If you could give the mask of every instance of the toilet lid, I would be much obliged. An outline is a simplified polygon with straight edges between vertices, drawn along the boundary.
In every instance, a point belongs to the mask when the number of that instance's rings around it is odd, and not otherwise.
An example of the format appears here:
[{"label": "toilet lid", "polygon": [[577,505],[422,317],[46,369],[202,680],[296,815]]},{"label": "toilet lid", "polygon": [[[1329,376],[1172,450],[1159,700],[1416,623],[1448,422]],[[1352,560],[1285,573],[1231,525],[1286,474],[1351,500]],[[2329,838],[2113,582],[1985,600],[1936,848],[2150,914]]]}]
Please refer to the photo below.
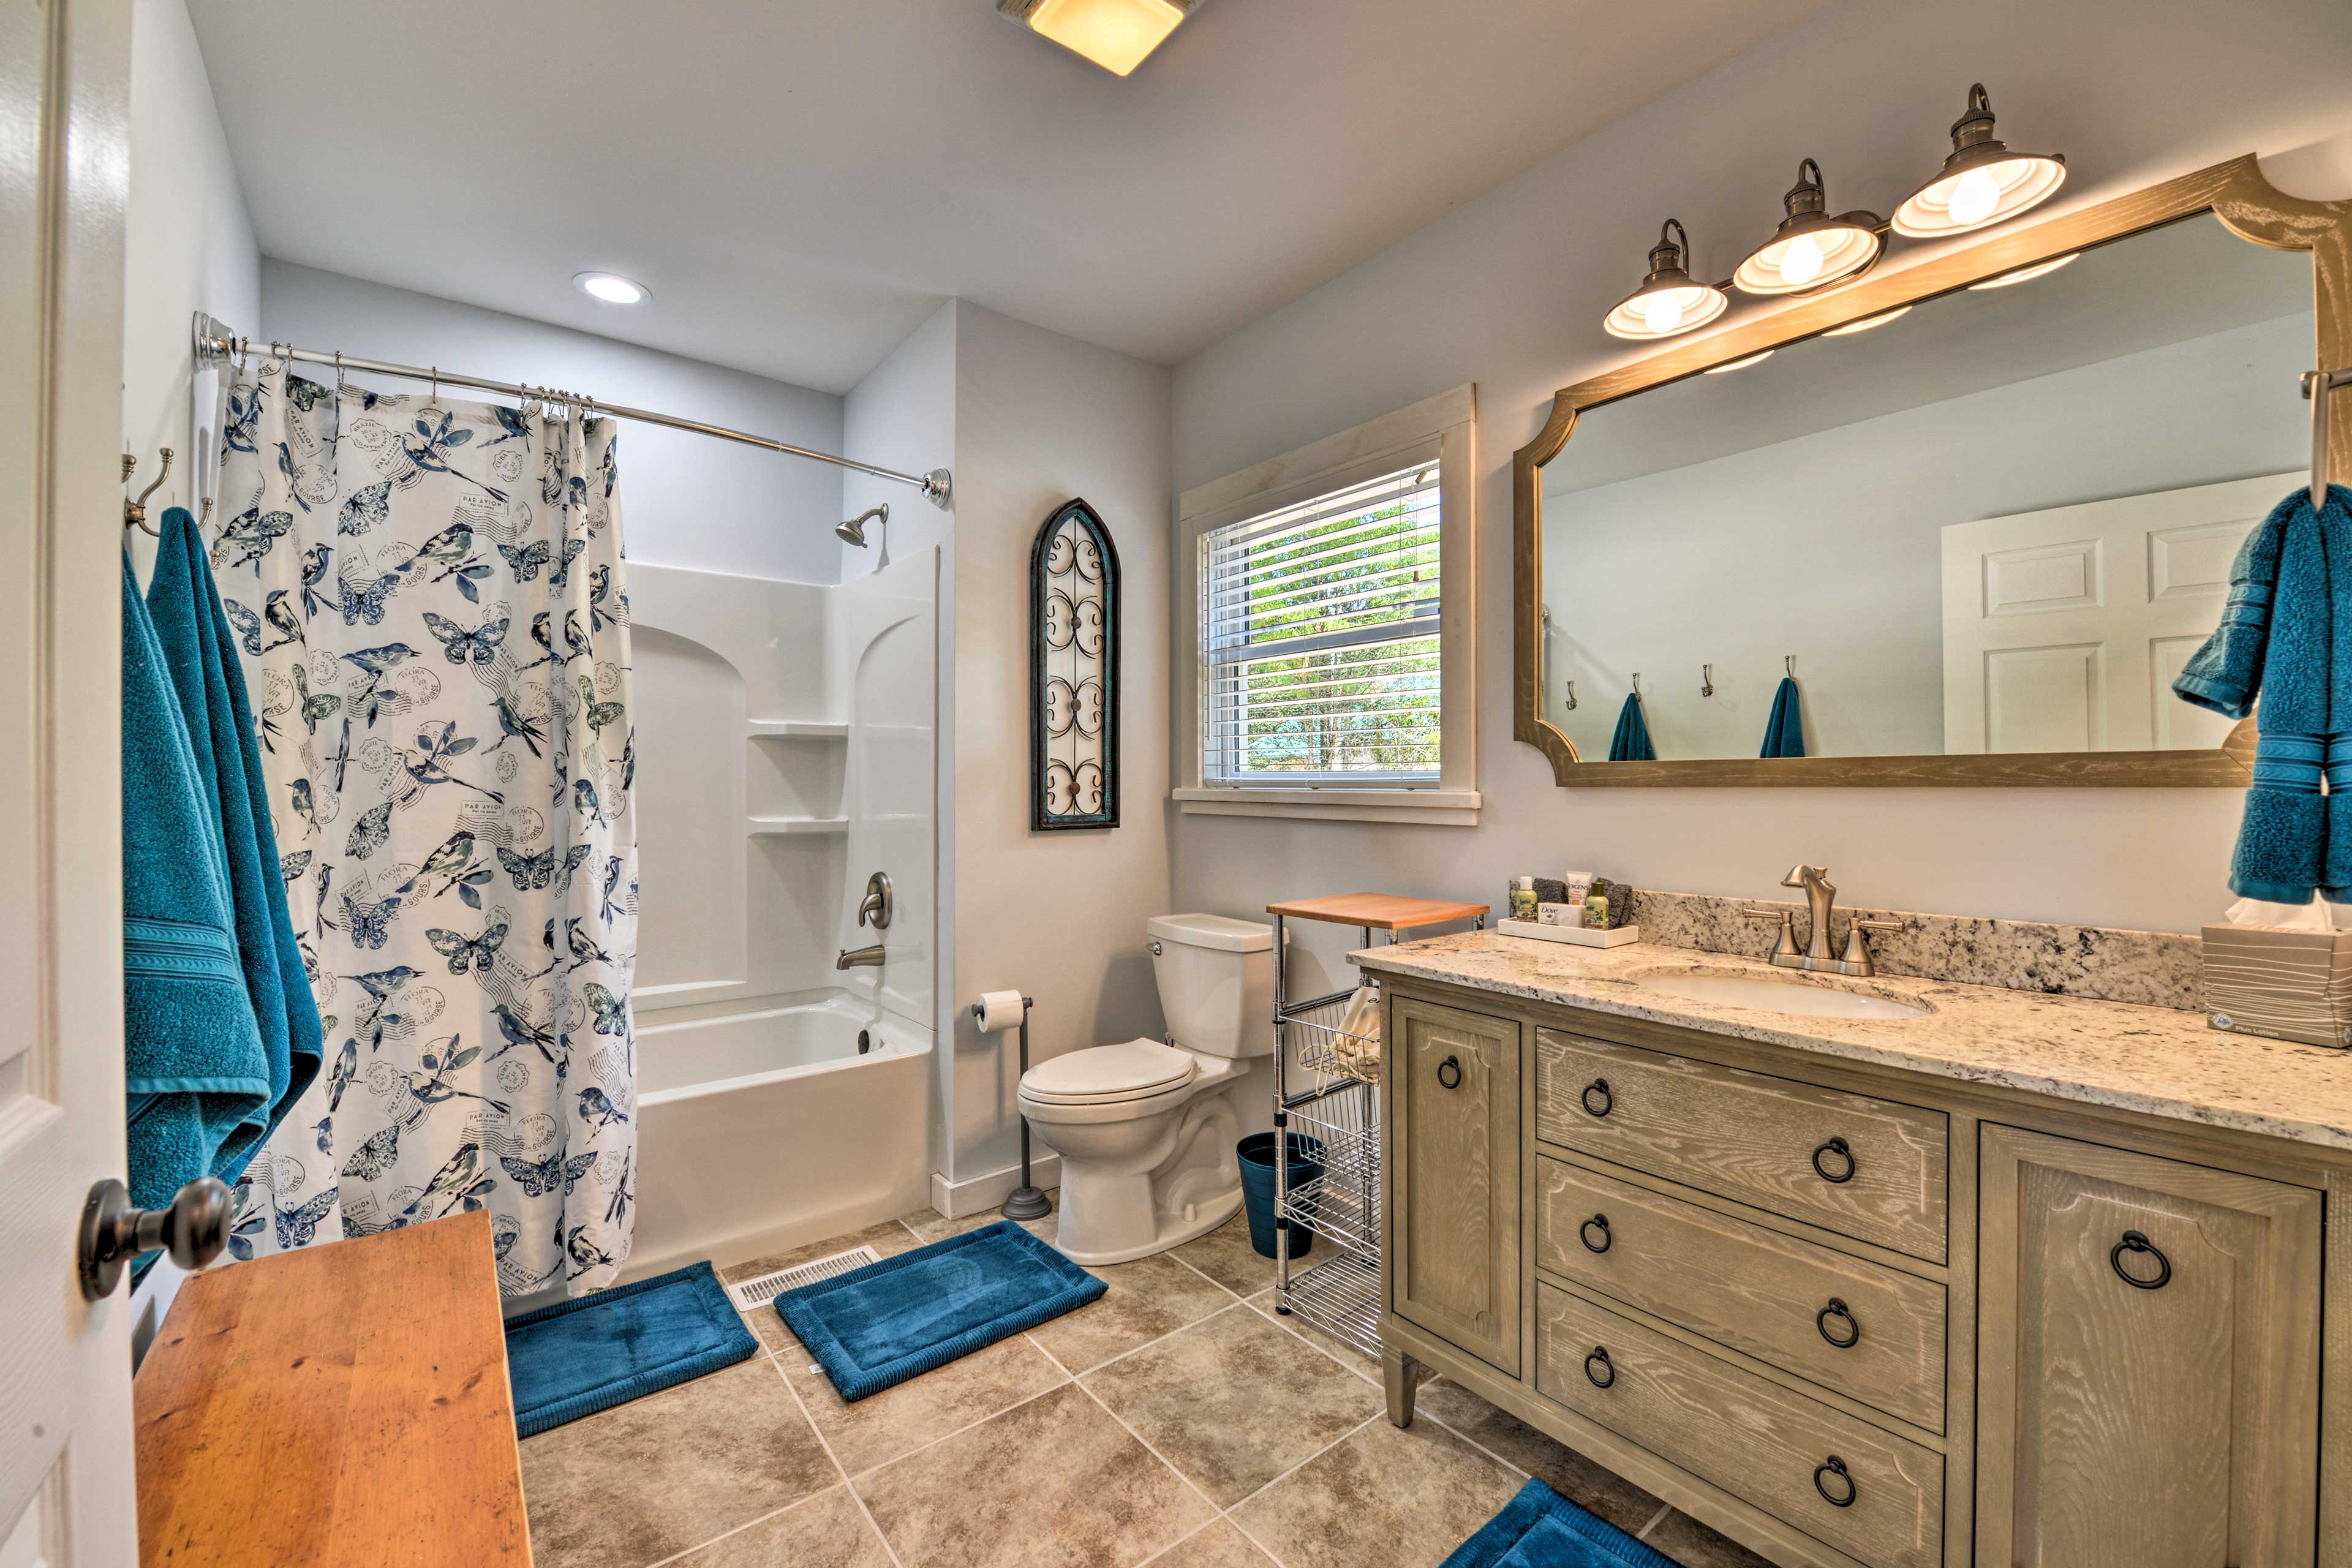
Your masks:
[{"label": "toilet lid", "polygon": [[1095,1103],[1137,1098],[1179,1087],[1194,1077],[1198,1066],[1191,1054],[1140,1037],[1130,1042],[1084,1048],[1034,1066],[1022,1079],[1022,1093],[1042,1102],[1068,1104]]}]

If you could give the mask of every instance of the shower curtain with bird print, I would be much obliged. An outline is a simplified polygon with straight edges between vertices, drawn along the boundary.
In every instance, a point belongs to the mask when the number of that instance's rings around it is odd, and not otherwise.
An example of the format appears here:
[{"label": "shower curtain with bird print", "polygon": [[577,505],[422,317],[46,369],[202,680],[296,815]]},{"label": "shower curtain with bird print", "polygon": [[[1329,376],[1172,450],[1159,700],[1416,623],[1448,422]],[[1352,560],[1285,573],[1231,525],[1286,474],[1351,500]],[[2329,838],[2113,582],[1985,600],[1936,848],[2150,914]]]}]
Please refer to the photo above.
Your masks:
[{"label": "shower curtain with bird print", "polygon": [[507,406],[318,384],[271,355],[235,372],[222,417],[222,472],[207,543],[226,614],[243,646],[293,922],[325,1026],[325,1069],[239,1187],[231,1252],[244,1258],[488,1208],[503,1290],[513,1296],[560,1285],[574,1295],[609,1284],[629,1252],[636,1176],[631,975],[636,946],[636,868],[629,628],[612,425],[560,404]]}]

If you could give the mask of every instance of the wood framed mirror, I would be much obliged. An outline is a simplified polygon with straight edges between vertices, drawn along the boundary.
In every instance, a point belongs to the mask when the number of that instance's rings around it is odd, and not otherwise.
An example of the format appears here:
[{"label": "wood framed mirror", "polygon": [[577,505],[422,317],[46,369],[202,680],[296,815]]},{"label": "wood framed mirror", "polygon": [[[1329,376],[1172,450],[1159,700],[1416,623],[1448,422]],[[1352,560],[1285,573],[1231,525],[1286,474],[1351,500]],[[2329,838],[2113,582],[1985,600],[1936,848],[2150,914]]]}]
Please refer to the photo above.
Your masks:
[{"label": "wood framed mirror", "polygon": [[[2297,376],[2314,367],[2352,365],[2352,202],[2307,202],[2277,192],[2247,156],[1851,284],[1559,391],[1542,431],[1515,456],[1515,736],[1546,752],[1560,785],[2245,786],[2255,732],[2171,697],[2170,679],[2219,619],[2237,542],[2309,468],[2310,429]],[[2331,407],[2333,479],[2352,483],[2352,395]],[[1793,700],[1801,754],[1759,755],[1781,728]],[[1655,756],[1641,757],[1625,730],[1636,716]]]}]

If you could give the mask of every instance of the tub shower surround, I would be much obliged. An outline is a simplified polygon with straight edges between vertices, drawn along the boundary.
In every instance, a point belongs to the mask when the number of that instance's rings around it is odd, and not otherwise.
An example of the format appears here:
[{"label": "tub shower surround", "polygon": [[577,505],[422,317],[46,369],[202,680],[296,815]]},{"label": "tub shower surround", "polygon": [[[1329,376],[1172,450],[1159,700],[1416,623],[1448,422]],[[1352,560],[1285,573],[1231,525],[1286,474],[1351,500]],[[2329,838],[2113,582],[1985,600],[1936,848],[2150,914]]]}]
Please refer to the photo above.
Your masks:
[{"label": "tub shower surround", "polygon": [[[2200,942],[2197,936],[1841,906],[1831,919],[1831,951],[1842,952],[1852,920],[1893,921],[1898,929],[1874,932],[1869,946],[1876,973],[2188,1011],[2200,1009]],[[1742,914],[1745,909],[1792,910],[1801,944],[1808,940],[1805,906],[1793,903],[1643,889],[1634,894],[1633,916],[1646,944],[1767,959],[1778,942],[1778,924]]]}]

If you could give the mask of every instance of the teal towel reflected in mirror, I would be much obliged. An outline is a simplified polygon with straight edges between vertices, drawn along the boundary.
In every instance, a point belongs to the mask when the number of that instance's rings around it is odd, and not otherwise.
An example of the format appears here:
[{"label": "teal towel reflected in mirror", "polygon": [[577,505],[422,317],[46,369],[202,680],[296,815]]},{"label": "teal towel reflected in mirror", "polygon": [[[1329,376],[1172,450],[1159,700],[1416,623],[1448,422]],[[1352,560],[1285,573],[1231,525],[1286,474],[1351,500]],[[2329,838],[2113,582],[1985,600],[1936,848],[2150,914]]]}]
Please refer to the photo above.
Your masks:
[{"label": "teal towel reflected in mirror", "polygon": [[1792,677],[1785,677],[1777,689],[1769,717],[1759,758],[1801,758],[1807,754],[1799,689]]},{"label": "teal towel reflected in mirror", "polygon": [[1610,748],[1609,760],[1612,762],[1656,760],[1639,693],[1629,693],[1622,709]]}]

